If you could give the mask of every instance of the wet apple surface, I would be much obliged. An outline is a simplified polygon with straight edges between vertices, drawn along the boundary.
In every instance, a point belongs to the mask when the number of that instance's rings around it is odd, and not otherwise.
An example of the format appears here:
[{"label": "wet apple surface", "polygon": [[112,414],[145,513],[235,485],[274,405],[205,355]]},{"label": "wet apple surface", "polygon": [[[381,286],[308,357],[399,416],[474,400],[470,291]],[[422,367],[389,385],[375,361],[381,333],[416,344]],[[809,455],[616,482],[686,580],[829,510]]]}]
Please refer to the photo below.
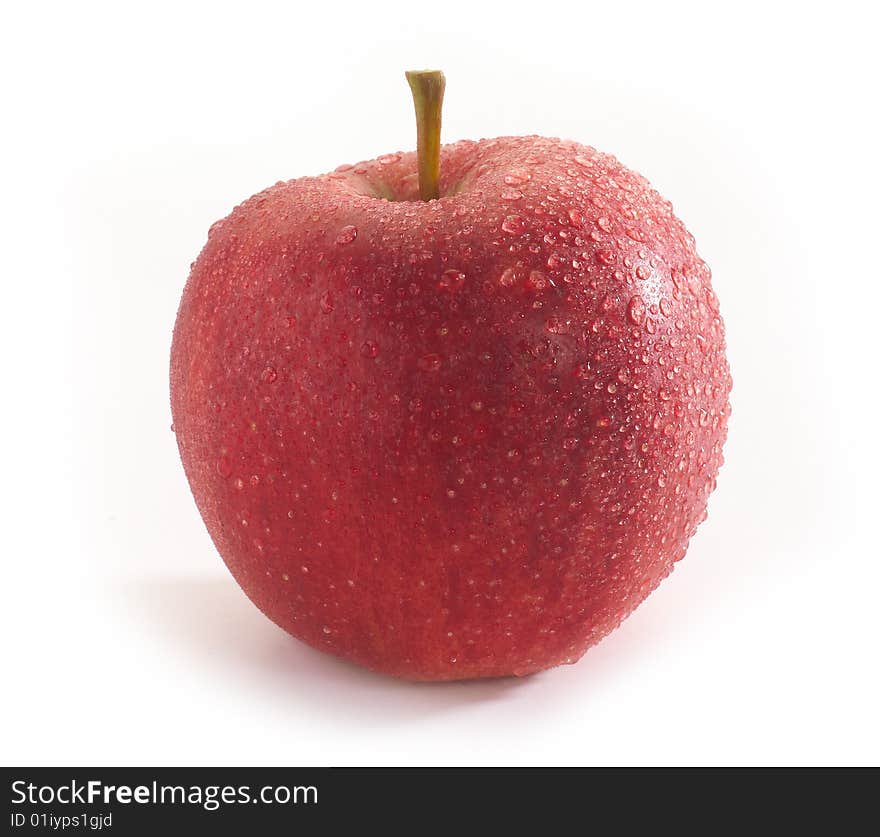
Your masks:
[{"label": "wet apple surface", "polygon": [[199,510],[222,557],[248,596],[272,621],[311,645],[374,669],[406,678],[436,680],[526,674],[578,659],[634,609],[681,560],[706,508],[722,459],[731,388],[722,323],[708,268],[667,200],[613,158],[580,144],[533,136],[456,143],[440,149],[439,200],[420,201],[417,155],[393,154],[324,175],[277,184],[243,203],[213,227],[186,285],[174,333],[171,373],[172,410],[180,452]]}]

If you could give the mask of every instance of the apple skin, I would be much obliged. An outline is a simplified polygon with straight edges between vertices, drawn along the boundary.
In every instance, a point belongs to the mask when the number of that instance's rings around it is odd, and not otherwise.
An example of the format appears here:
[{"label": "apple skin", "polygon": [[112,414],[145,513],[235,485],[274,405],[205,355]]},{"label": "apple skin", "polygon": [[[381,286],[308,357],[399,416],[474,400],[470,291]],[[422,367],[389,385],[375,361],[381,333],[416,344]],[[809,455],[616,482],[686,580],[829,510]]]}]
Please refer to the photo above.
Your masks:
[{"label": "apple skin", "polygon": [[441,199],[419,202],[415,154],[394,154],[325,175],[277,184],[247,200],[214,226],[186,284],[175,327],[171,359],[171,403],[180,455],[199,510],[218,550],[245,593],[276,624],[314,647],[388,674],[419,681],[521,675],[575,661],[630,614],[682,558],[706,508],[722,460],[731,385],[722,323],[708,268],[668,202],[616,159],[572,142],[533,136],[455,143],[441,149]]}]

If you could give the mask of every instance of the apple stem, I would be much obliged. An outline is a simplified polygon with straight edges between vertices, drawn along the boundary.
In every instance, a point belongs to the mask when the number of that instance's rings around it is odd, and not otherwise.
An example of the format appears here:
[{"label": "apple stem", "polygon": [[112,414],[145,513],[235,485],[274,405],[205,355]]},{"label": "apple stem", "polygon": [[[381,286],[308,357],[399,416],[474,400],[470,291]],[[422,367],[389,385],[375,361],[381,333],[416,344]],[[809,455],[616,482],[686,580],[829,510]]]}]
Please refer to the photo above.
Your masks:
[{"label": "apple stem", "polygon": [[406,71],[406,77],[412,92],[417,122],[417,143],[419,186],[421,200],[427,201],[439,198],[441,114],[446,79],[440,70]]}]

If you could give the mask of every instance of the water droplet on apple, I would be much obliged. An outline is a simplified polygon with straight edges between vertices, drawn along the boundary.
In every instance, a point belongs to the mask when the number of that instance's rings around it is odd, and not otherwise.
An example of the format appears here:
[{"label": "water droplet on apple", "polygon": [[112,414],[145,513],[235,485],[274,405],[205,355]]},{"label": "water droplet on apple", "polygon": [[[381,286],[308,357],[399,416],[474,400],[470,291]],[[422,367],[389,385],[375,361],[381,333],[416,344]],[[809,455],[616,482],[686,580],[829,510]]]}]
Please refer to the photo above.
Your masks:
[{"label": "water droplet on apple", "polygon": [[585,225],[585,219],[582,213],[576,208],[569,209],[568,215],[572,225],[578,228],[583,228]]},{"label": "water droplet on apple", "polygon": [[538,293],[542,292],[548,286],[548,280],[546,275],[540,271],[532,270],[526,282],[526,286],[531,290]]},{"label": "water droplet on apple", "polygon": [[627,311],[630,321],[639,326],[643,322],[645,314],[645,305],[640,296],[635,296],[630,299]]},{"label": "water droplet on apple", "polygon": [[505,287],[512,287],[516,282],[515,272],[514,272],[513,268],[506,268],[499,277],[499,284]]},{"label": "water droplet on apple", "polygon": [[531,179],[531,173],[526,169],[520,168],[511,169],[511,170],[504,178],[505,185],[516,186],[521,185],[527,182]]},{"label": "water droplet on apple", "polygon": [[230,462],[227,457],[221,455],[216,464],[216,468],[218,473],[222,478],[226,479],[230,477],[232,472],[232,467]]},{"label": "water droplet on apple", "polygon": [[276,381],[278,376],[275,368],[271,366],[267,366],[261,374],[261,379],[264,383],[268,383],[270,384]]},{"label": "water droplet on apple", "polygon": [[352,225],[347,225],[341,229],[336,239],[336,244],[341,245],[346,245],[352,243],[357,238],[358,230],[356,226]]},{"label": "water droplet on apple", "polygon": [[379,346],[373,341],[368,340],[363,342],[361,349],[361,355],[367,358],[374,359],[379,355]]},{"label": "water droplet on apple", "polygon": [[571,321],[566,319],[555,317],[548,319],[545,325],[547,331],[553,334],[565,334],[569,332]]},{"label": "water droplet on apple", "polygon": [[502,224],[502,230],[513,235],[518,235],[524,232],[525,226],[524,219],[518,215],[508,215],[504,220]]},{"label": "water droplet on apple", "polygon": [[457,292],[464,285],[466,278],[466,274],[456,269],[450,269],[444,271],[438,284],[439,289],[452,293]]},{"label": "water droplet on apple", "polygon": [[333,297],[330,291],[327,291],[321,295],[319,303],[321,312],[325,314],[331,313],[334,309],[334,304]]},{"label": "water droplet on apple", "polygon": [[523,193],[518,189],[511,187],[504,187],[501,191],[500,197],[503,201],[510,202],[514,202],[522,199]]},{"label": "water droplet on apple", "polygon": [[435,353],[428,353],[420,357],[417,362],[419,368],[424,371],[434,372],[439,370],[442,364],[442,360],[440,355]]}]

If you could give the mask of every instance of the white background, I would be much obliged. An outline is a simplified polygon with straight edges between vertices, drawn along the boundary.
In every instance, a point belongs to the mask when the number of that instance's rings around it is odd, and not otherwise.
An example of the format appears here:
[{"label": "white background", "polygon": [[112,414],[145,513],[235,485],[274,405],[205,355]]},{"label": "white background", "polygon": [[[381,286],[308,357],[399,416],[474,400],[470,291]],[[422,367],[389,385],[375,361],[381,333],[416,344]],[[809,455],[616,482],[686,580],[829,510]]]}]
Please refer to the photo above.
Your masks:
[{"label": "white background", "polygon": [[[5,11],[2,38],[2,311],[2,664],[0,759],[11,764],[623,764],[876,763],[880,760],[878,477],[878,163],[876,27],[866,4],[680,3],[305,3],[19,4]],[[184,280],[212,222],[264,185],[415,145],[405,69],[439,65],[448,76],[444,140],[530,132],[574,138],[612,153],[647,176],[675,205],[711,266],[728,328],[734,410],[719,487],[685,561],[624,626],[575,665],[520,681],[415,686],[371,674],[311,651],[273,626],[246,600],[219,560],[192,502],[169,426],[167,367],[172,326]]]}]

